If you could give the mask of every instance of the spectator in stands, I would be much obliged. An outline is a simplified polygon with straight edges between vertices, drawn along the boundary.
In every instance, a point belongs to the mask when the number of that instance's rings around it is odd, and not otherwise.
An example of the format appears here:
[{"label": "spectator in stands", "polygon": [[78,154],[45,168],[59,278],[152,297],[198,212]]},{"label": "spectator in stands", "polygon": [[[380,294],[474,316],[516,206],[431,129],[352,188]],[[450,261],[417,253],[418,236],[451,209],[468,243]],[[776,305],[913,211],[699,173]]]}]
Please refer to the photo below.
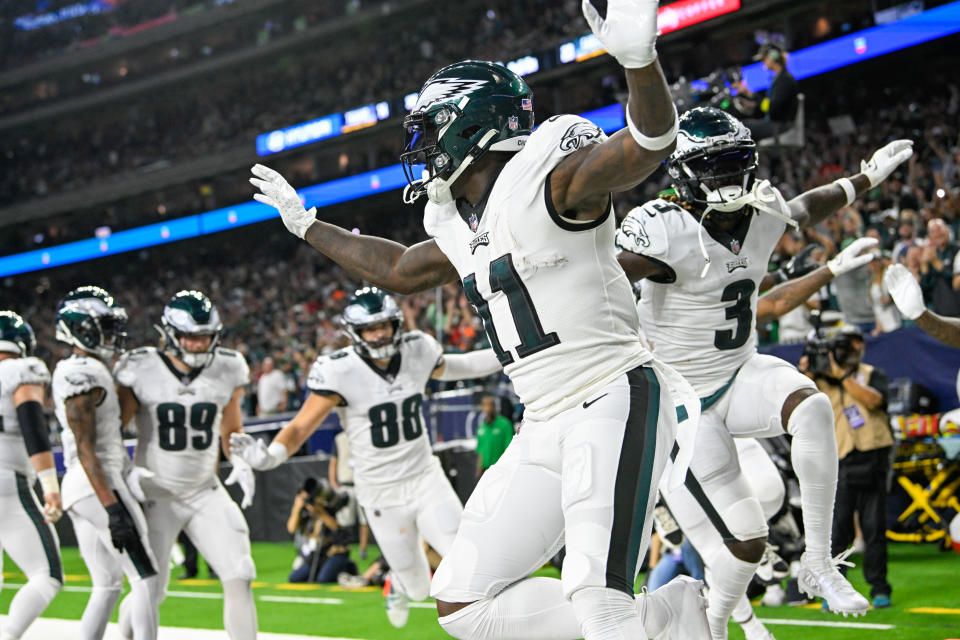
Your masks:
[{"label": "spectator in stands", "polygon": [[284,412],[287,407],[287,396],[291,386],[288,378],[284,371],[275,368],[274,361],[272,357],[265,357],[261,366],[261,373],[257,385],[258,415],[268,415]]},{"label": "spectator in stands", "polygon": [[349,500],[348,504],[336,514],[338,522],[343,528],[351,528],[358,525],[359,549],[360,559],[366,559],[370,531],[363,511],[358,504],[354,487],[354,481],[349,439],[345,431],[340,431],[335,437],[328,468],[329,485],[335,490],[348,496]]},{"label": "spectator in stands", "polygon": [[893,437],[886,411],[888,384],[886,373],[862,361],[864,350],[863,334],[855,327],[848,324],[826,330],[824,336],[829,346],[828,363],[816,364],[805,354],[797,367],[816,382],[818,388],[828,396],[834,409],[837,444],[840,459],[832,539],[832,554],[836,556],[852,544],[855,536],[854,513],[858,513],[865,545],[863,566],[865,580],[870,584],[872,603],[875,608],[889,607],[892,588],[887,579],[886,503]]},{"label": "spectator in stands", "polygon": [[510,420],[500,413],[498,401],[492,394],[485,394],[481,400],[482,421],[476,430],[477,446],[477,474],[478,478],[501,457],[512,439],[514,434],[514,427]]},{"label": "spectator in stands", "polygon": [[[779,46],[773,43],[768,43],[763,45],[753,60],[760,60],[766,68],[776,74],[767,92],[768,107],[763,118],[743,119],[744,124],[751,130],[754,140],[770,138],[793,125],[799,103],[799,90],[797,81],[786,68],[786,52]],[[742,85],[738,85],[738,89],[742,91],[749,97],[755,95]]]},{"label": "spectator in stands", "polygon": [[[833,284],[838,306],[845,322],[856,326],[864,333],[872,333],[877,325],[870,293],[871,275],[869,266],[864,265],[836,277]],[[841,244],[841,249],[845,248],[855,240],[849,237]]]},{"label": "spectator in stands", "polygon": [[920,282],[925,298],[935,313],[943,316],[954,317],[960,316],[960,261],[958,255],[960,248],[952,240],[951,231],[942,218],[936,218],[929,221],[927,227],[928,237],[920,255]]}]

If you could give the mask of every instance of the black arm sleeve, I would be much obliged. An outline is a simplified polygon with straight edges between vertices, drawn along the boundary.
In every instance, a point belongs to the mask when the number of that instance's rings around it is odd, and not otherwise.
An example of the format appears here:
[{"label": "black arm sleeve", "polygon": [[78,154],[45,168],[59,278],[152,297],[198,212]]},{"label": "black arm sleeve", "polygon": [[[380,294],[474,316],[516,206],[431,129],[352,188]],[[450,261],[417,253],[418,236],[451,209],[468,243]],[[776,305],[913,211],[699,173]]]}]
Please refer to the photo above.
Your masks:
[{"label": "black arm sleeve", "polygon": [[39,402],[32,400],[20,403],[16,408],[18,419],[28,455],[32,456],[39,453],[51,451],[49,432],[44,416],[42,407]]}]

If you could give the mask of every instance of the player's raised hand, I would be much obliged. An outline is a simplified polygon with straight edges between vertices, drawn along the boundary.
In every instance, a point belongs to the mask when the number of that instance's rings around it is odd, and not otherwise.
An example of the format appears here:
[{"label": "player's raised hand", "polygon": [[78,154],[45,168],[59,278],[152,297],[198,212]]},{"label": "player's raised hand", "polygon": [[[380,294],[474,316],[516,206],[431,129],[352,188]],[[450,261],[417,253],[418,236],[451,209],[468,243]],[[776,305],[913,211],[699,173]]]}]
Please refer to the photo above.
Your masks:
[{"label": "player's raised hand", "polygon": [[284,224],[290,232],[302,239],[308,229],[316,219],[316,208],[306,210],[300,197],[292,186],[277,172],[263,165],[255,164],[251,170],[255,177],[250,178],[250,182],[262,192],[254,194],[254,199],[277,209]]},{"label": "player's raised hand", "polygon": [[243,493],[243,497],[241,503],[241,508],[245,509],[252,505],[255,492],[255,478],[251,466],[241,456],[231,456],[231,463],[233,467],[231,472],[223,483],[228,486],[233,484],[238,483]]},{"label": "player's raised hand", "polygon": [[643,68],[653,63],[657,56],[656,49],[658,0],[582,0],[582,11],[589,26],[606,50],[625,68]]},{"label": "player's raised hand", "polygon": [[901,313],[910,320],[916,320],[927,310],[923,300],[923,295],[919,284],[910,271],[901,264],[893,264],[886,269],[883,278],[883,282]]},{"label": "player's raised hand", "polygon": [[853,242],[836,256],[827,262],[826,266],[835,277],[867,264],[873,260],[875,256],[871,250],[878,244],[878,240],[874,238],[859,238]]},{"label": "player's raised hand", "polygon": [[898,166],[910,158],[913,154],[913,141],[908,139],[900,139],[889,143],[875,152],[869,161],[861,161],[861,173],[869,179],[872,188],[887,178],[894,170]]},{"label": "player's raised hand", "polygon": [[230,438],[231,461],[236,457],[241,458],[256,470],[268,470],[274,468],[286,460],[288,454],[284,445],[279,443],[273,443],[268,447],[264,442],[244,433],[231,433]]}]

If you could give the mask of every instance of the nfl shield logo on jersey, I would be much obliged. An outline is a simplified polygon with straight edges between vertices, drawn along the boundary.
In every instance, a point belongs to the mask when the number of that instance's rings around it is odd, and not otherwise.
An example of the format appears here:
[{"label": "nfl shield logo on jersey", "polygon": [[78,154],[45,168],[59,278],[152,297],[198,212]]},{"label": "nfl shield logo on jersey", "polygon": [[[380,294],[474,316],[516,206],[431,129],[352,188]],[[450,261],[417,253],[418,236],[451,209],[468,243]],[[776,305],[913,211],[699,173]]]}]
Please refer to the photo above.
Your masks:
[{"label": "nfl shield logo on jersey", "polygon": [[741,248],[741,244],[740,241],[736,239],[732,239],[730,243],[730,247],[732,252],[736,253],[740,253],[739,252]]}]

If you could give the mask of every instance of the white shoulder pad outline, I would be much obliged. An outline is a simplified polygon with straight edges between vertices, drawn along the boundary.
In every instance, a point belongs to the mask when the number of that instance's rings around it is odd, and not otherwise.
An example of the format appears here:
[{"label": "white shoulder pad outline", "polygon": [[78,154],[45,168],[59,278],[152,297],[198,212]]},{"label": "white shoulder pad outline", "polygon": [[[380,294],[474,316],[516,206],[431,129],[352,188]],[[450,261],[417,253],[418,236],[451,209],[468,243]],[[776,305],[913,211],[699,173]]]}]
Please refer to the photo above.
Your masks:
[{"label": "white shoulder pad outline", "polygon": [[336,361],[348,354],[339,355],[342,351],[338,351],[333,353],[319,356],[312,365],[307,378],[306,387],[311,391],[331,391],[337,393],[342,396],[339,390],[338,386],[341,381],[342,373],[337,369],[340,369]]},{"label": "white shoulder pad outline", "polygon": [[16,386],[26,385],[26,384],[46,386],[50,385],[51,381],[51,375],[48,368],[44,362],[38,358],[33,356],[21,358],[14,360],[17,364],[17,376],[18,378]]},{"label": "white shoulder pad outline", "polygon": [[85,358],[70,358],[60,362],[54,373],[54,383],[61,382],[58,386],[57,393],[63,400],[79,395],[87,394],[96,389],[105,388],[96,372],[90,370],[89,362],[100,362]]},{"label": "white shoulder pad outline", "polygon": [[236,350],[218,346],[215,350],[216,354],[225,357],[221,358],[221,364],[225,366],[234,379],[233,388],[244,386],[250,382],[250,369],[249,364],[243,354]]}]

